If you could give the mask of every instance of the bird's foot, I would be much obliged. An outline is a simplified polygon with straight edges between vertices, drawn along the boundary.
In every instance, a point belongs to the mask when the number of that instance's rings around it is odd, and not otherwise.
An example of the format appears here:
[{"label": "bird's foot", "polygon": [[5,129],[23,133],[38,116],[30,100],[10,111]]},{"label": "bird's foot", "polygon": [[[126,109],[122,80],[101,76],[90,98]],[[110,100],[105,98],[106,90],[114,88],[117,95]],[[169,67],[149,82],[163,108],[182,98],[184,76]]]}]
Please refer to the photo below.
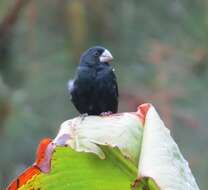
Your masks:
[{"label": "bird's foot", "polygon": [[85,113],[80,115],[81,121],[84,121],[85,117],[89,116],[88,115],[88,113]]},{"label": "bird's foot", "polygon": [[108,112],[103,112],[99,115],[102,116],[108,116],[112,114],[112,112],[110,111],[106,111]]}]

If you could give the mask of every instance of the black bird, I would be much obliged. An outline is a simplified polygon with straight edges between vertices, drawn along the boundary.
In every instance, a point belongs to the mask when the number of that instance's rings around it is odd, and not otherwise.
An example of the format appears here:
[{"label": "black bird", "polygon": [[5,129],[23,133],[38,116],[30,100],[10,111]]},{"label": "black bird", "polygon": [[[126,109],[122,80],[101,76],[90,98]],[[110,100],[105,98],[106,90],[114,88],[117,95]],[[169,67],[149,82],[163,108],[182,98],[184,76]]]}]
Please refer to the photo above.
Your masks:
[{"label": "black bird", "polygon": [[105,115],[105,113],[116,113],[118,109],[118,88],[116,78],[113,67],[108,63],[113,60],[113,57],[109,51],[103,47],[99,46],[96,46],[89,49],[81,55],[79,66],[78,66],[74,80],[70,80],[68,84],[69,89],[71,96],[71,100],[74,105],[78,111],[82,114],[95,115]]}]

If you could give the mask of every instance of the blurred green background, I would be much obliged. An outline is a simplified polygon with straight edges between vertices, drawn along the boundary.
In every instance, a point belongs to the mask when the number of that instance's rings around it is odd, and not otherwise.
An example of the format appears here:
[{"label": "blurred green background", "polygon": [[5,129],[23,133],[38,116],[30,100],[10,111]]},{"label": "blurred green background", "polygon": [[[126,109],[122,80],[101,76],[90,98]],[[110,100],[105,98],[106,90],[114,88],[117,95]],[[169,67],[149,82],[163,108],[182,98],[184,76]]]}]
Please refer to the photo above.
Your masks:
[{"label": "blurred green background", "polygon": [[208,0],[147,0],[143,1],[131,0],[82,0],[0,0],[0,189],[4,189],[11,179],[33,163],[37,146],[40,140],[45,137],[54,137],[58,130],[59,126],[63,121],[78,115],[71,103],[67,90],[67,81],[74,76],[74,72],[79,60],[79,56],[85,49],[95,45],[101,45],[110,50],[115,59],[113,63],[116,70],[120,92],[120,100],[119,111],[135,111],[138,105],[145,102],[153,103],[168,127],[169,127],[183,154],[189,162],[195,177],[201,189],[205,190],[208,185],[208,108]]}]

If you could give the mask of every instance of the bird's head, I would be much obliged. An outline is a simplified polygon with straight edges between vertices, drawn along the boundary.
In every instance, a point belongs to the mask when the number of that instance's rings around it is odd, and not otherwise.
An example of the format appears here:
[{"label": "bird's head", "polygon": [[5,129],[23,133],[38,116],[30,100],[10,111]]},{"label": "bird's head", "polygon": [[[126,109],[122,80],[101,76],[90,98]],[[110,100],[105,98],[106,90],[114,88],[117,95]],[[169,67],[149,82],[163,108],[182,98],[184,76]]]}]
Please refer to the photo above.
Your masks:
[{"label": "bird's head", "polygon": [[80,60],[80,64],[95,65],[101,63],[108,63],[113,60],[113,56],[112,55],[108,50],[103,47],[99,46],[95,46],[95,47],[90,48],[84,52],[81,56]]}]

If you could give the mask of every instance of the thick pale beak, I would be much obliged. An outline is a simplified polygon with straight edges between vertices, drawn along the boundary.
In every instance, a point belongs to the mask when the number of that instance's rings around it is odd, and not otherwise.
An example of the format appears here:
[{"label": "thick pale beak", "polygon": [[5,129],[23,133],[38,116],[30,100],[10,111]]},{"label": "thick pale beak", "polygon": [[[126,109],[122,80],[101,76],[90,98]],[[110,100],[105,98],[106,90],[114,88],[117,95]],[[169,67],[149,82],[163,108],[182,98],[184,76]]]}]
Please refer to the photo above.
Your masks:
[{"label": "thick pale beak", "polygon": [[113,57],[111,53],[106,49],[101,55],[99,59],[100,59],[100,62],[109,62],[113,60]]}]

